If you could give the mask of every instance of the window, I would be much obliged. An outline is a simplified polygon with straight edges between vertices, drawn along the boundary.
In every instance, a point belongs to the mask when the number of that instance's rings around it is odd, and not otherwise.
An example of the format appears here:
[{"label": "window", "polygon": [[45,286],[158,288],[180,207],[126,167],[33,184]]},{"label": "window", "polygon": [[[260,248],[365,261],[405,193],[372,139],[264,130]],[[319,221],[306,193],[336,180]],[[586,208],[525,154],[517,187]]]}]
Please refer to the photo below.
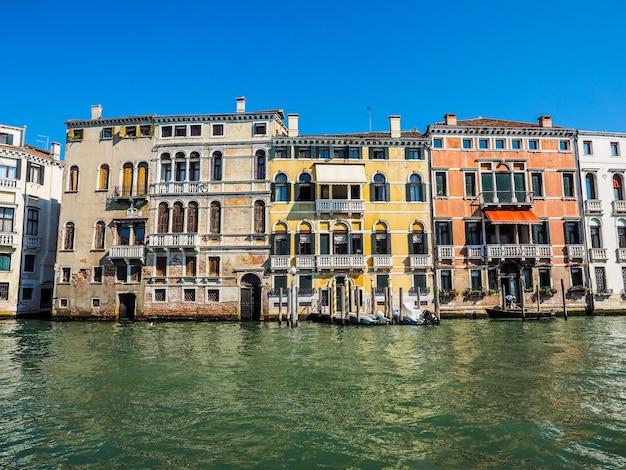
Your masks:
[{"label": "window", "polygon": [[253,130],[254,135],[266,135],[266,124],[264,123],[259,123],[254,125]]},{"label": "window", "polygon": [[84,130],[82,129],[71,129],[70,128],[69,133],[70,140],[82,140],[84,136]]},{"label": "window", "polygon": [[441,270],[440,273],[441,289],[445,291],[448,291],[452,289],[452,279],[451,270]]},{"label": "window", "polygon": [[93,248],[97,250],[102,250],[105,246],[105,223],[102,221],[98,221],[94,228],[94,233]]},{"label": "window", "polygon": [[209,276],[211,277],[215,277],[219,276],[220,268],[220,258],[218,257],[209,257],[209,261],[208,265],[209,271]]},{"label": "window", "polygon": [[533,243],[541,245],[549,245],[550,241],[549,222],[547,221],[542,221],[541,224],[533,224]]},{"label": "window", "polygon": [[562,177],[563,183],[563,196],[566,198],[571,198],[575,197],[574,178],[574,173],[563,173]]},{"label": "window", "polygon": [[189,165],[189,181],[199,181],[200,177],[200,159],[199,161],[200,155],[196,152],[192,152],[190,156]]},{"label": "window", "polygon": [[172,166],[171,157],[169,153],[165,153],[161,155],[161,181],[168,182],[166,181],[171,181],[172,173]]},{"label": "window", "polygon": [[28,208],[27,213],[26,234],[35,236],[38,235],[38,228],[39,210],[37,209]]},{"label": "window", "polygon": [[61,282],[64,283],[69,283],[71,279],[71,268],[69,267],[62,267],[61,272]]},{"label": "window", "polygon": [[0,144],[5,144],[12,145],[13,143],[13,135],[11,134],[4,133],[0,133]]},{"label": "window", "polygon": [[222,152],[217,151],[212,154],[212,180],[217,181],[222,180],[222,162],[223,164],[222,156]]},{"label": "window", "polygon": [[13,208],[4,207],[0,207],[0,232],[5,233],[9,233],[13,232],[13,228],[14,210]]},{"label": "window", "polygon": [[27,254],[24,258],[24,262],[23,271],[26,272],[34,272],[35,270],[35,264],[36,256],[31,254]]},{"label": "window", "polygon": [[143,137],[147,137],[152,135],[152,126],[150,125],[140,125],[139,128],[139,135]]},{"label": "window", "polygon": [[505,140],[503,139],[496,139],[495,142],[495,148],[498,149],[504,149],[505,147]]},{"label": "window", "polygon": [[254,233],[261,234],[265,233],[265,205],[263,201],[255,201],[254,206]]},{"label": "window", "polygon": [[387,274],[379,274],[381,275],[376,275],[376,285],[377,289],[383,289],[389,286],[389,275]]},{"label": "window", "polygon": [[311,175],[307,173],[303,173],[298,177],[298,182],[296,188],[296,201],[313,201],[313,186],[311,182]]},{"label": "window", "polygon": [[471,149],[472,147],[472,139],[463,139],[462,143],[462,147],[465,149]]},{"label": "window", "polygon": [[9,296],[9,283],[0,283],[0,300],[8,300]]},{"label": "window", "polygon": [[187,230],[186,228],[187,233],[194,233],[198,232],[198,204],[194,201],[189,202],[187,210]]},{"label": "window", "polygon": [[521,149],[521,140],[517,139],[513,139],[511,142],[511,148],[517,150]]},{"label": "window", "polygon": [[328,159],[330,158],[329,149],[330,148],[324,147],[323,147],[318,150],[318,157],[321,159]]},{"label": "window", "polygon": [[413,290],[415,293],[419,289],[421,293],[427,292],[428,289],[427,284],[427,278],[426,274],[420,274],[415,274],[411,277],[413,277]]},{"label": "window", "polygon": [[128,137],[136,137],[137,135],[137,127],[134,125],[130,126],[125,126],[124,133],[125,136]]},{"label": "window", "polygon": [[181,202],[175,202],[172,207],[172,230],[171,228],[172,233],[182,233],[184,226],[184,210],[183,206]]},{"label": "window", "polygon": [[174,127],[175,136],[178,137],[185,137],[187,134],[187,127],[184,125],[178,125]]},{"label": "window", "polygon": [[298,255],[309,255],[313,254],[313,250],[312,235],[310,229],[305,231],[303,228],[298,235]]},{"label": "window", "polygon": [[302,158],[307,159],[311,158],[311,149],[307,148],[299,148],[298,151],[297,156],[298,154],[298,158]]},{"label": "window", "polygon": [[538,150],[539,148],[539,144],[538,140],[529,140],[528,142],[528,146],[529,150]]},{"label": "window", "polygon": [[17,175],[17,168],[13,166],[1,165],[0,166],[0,178],[3,178],[16,179]]},{"label": "window", "polygon": [[551,287],[551,281],[550,268],[539,268],[538,272],[539,276],[539,287]]},{"label": "window", "polygon": [[617,142],[611,142],[610,144],[611,156],[619,156],[620,154],[619,147],[619,143]]},{"label": "window", "polygon": [[304,295],[309,295],[313,294],[313,279],[311,275],[300,275],[298,279],[298,293]]},{"label": "window", "polygon": [[476,174],[473,172],[465,172],[464,176],[465,184],[465,197],[475,197],[477,192],[476,189]]},{"label": "window", "polygon": [[590,141],[583,141],[583,154],[586,155],[591,155],[592,153],[592,142]]},{"label": "window", "polygon": [[285,148],[276,148],[274,151],[275,158],[282,159],[286,159],[288,154],[287,149]]},{"label": "window", "polygon": [[[28,162],[27,167],[27,181],[36,183],[40,184],[44,184],[44,167],[30,162]],[[78,186],[76,182],[76,189],[73,190],[78,190]],[[76,169],[78,172],[78,167],[71,167]],[[76,179],[77,179],[78,175],[76,172]]]},{"label": "window", "polygon": [[201,136],[201,125],[190,125],[190,135],[193,136]]},{"label": "window", "polygon": [[370,159],[377,160],[385,160],[386,158],[386,153],[384,149],[371,149]]},{"label": "window", "polygon": [[222,124],[213,124],[211,127],[211,135],[215,137],[216,136],[223,136],[224,134],[224,125]]},{"label": "window", "polygon": [[585,177],[585,183],[587,199],[595,200],[596,198],[596,194],[595,175],[591,173],[587,173]]},{"label": "window", "polygon": [[285,228],[280,228],[282,229],[274,234],[273,253],[275,255],[283,256],[291,254],[290,253],[289,241],[290,235],[286,232]]},{"label": "window", "polygon": [[419,175],[415,174],[411,174],[409,180],[407,187],[407,201],[412,202],[423,202],[423,194],[422,181]]},{"label": "window", "polygon": [[476,221],[465,221],[465,239],[466,245],[482,245],[482,236],[481,223]]},{"label": "window", "polygon": [[99,308],[100,306],[100,298],[92,298],[92,307],[95,308]]},{"label": "window", "polygon": [[0,253],[0,271],[10,271],[11,267],[11,255],[6,253]]},{"label": "window", "polygon": [[375,174],[373,180],[372,191],[372,200],[378,202],[383,202],[387,200],[387,196],[386,185],[385,177],[381,174]]},{"label": "window", "polygon": [[165,302],[166,300],[166,289],[161,288],[159,289],[155,289],[154,292],[154,301],[157,302]]},{"label": "window", "polygon": [[161,137],[165,138],[168,137],[172,137],[173,135],[173,130],[172,126],[162,126],[161,129]]},{"label": "window", "polygon": [[103,274],[103,267],[101,266],[94,266],[93,269],[93,282],[96,283],[100,283],[102,282]]},{"label": "window", "polygon": [[481,270],[470,270],[470,288],[473,290],[481,290],[482,288]]},{"label": "window", "polygon": [[255,162],[256,168],[255,175],[255,179],[260,180],[264,180],[266,177],[266,155],[264,150],[258,150],[255,154]]},{"label": "window", "polygon": [[187,163],[182,152],[176,153],[175,166],[175,181],[181,182],[186,180]]},{"label": "window", "polygon": [[623,184],[623,180],[622,176],[618,174],[614,174],[612,178],[614,196],[614,200],[620,200],[618,201],[624,200]]},{"label": "window", "polygon": [[63,250],[73,250],[74,248],[75,228],[74,223],[70,222],[66,222],[64,230],[63,245]]},{"label": "window", "polygon": [[79,168],[75,165],[70,168],[69,172],[68,191],[74,191],[72,192],[78,191],[79,179]]},{"label": "window", "polygon": [[409,246],[410,254],[424,254],[428,253],[427,235],[424,232],[423,226],[417,223],[413,225],[411,233],[409,235]]},{"label": "window", "polygon": [[33,288],[23,288],[22,291],[22,300],[27,301],[32,301],[33,299]]},{"label": "window", "polygon": [[439,197],[447,197],[447,176],[446,172],[442,171],[437,171],[435,174],[436,196]]},{"label": "window", "polygon": [[167,203],[161,202],[158,207],[157,222],[157,233],[167,233],[169,230],[169,208]]},{"label": "window", "polygon": [[436,237],[437,245],[452,245],[452,225],[451,221],[436,221],[435,224]]},{"label": "window", "polygon": [[599,293],[607,293],[606,280],[606,273],[604,267],[595,267],[594,270],[596,285],[596,291]]},{"label": "window", "polygon": [[581,221],[565,221],[564,223],[565,243],[568,245],[575,245],[582,244],[582,238]]},{"label": "window", "polygon": [[274,185],[274,200],[278,202],[287,202],[290,200],[288,179],[287,175],[283,173],[279,173],[276,177]]},{"label": "window", "polygon": [[103,164],[100,168],[98,174],[98,184],[97,189],[100,190],[107,190],[109,186],[109,166],[105,164]]},{"label": "window", "polygon": [[184,301],[189,302],[195,302],[196,298],[196,289],[192,288],[185,288],[184,291]]},{"label": "window", "polygon": [[210,206],[210,225],[209,232],[212,234],[219,234],[221,225],[221,206],[219,202],[213,201]]},{"label": "window", "polygon": [[155,275],[158,276],[163,277],[167,275],[167,257],[165,256],[157,256],[155,260]]},{"label": "window", "polygon": [[128,278],[127,280],[128,272],[127,265],[123,264],[125,265],[120,265],[116,266],[116,280],[120,282],[127,282]]},{"label": "window", "polygon": [[559,141],[559,150],[562,151],[568,151],[570,148],[570,142],[567,140],[563,140]]},{"label": "window", "polygon": [[532,172],[531,175],[531,184],[533,195],[535,198],[544,196],[543,190],[543,186],[542,173],[538,172]]},{"label": "window", "polygon": [[443,139],[441,138],[434,138],[433,141],[433,147],[438,149],[443,148]]},{"label": "window", "polygon": [[591,248],[602,248],[601,231],[601,226],[597,220],[591,220],[590,223],[590,236]]},{"label": "window", "polygon": [[215,289],[208,289],[207,292],[207,301],[210,302],[219,302],[219,290]]},{"label": "window", "polygon": [[583,284],[583,273],[582,268],[576,267],[572,267],[570,271],[571,275],[571,285],[574,286],[582,286]]},{"label": "window", "polygon": [[122,185],[121,192],[122,196],[131,196],[133,193],[133,188],[134,168],[133,163],[128,162],[123,165],[122,172]]},{"label": "window", "polygon": [[408,150],[407,148],[406,159],[409,160],[422,160],[423,158],[422,154],[421,149],[417,148],[409,148]]},{"label": "window", "polygon": [[388,233],[386,228],[383,224],[378,224],[375,231],[374,236],[374,242],[373,246],[374,250],[374,254],[384,255],[385,254],[390,254],[390,242]]},{"label": "window", "polygon": [[113,128],[111,127],[106,127],[101,130],[100,138],[104,140],[107,139],[111,139],[113,136]]},{"label": "window", "polygon": [[482,149],[488,149],[489,147],[489,140],[487,139],[479,139],[479,148]]},{"label": "window", "polygon": [[59,301],[59,307],[62,308],[67,308],[69,304],[69,299],[65,298],[60,298]]},{"label": "window", "polygon": [[359,148],[350,148],[349,151],[349,158],[352,159],[360,159],[360,152]]}]

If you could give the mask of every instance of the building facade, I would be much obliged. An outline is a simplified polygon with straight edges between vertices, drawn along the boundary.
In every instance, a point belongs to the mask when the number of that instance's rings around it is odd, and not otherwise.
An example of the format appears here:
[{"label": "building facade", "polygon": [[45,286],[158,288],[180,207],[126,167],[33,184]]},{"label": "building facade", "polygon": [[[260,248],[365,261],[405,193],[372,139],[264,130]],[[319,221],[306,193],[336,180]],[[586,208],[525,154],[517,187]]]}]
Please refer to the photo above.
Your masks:
[{"label": "building facade", "polygon": [[56,316],[132,319],[137,318],[202,318],[259,319],[269,285],[264,266],[269,254],[269,237],[267,227],[270,183],[267,177],[268,158],[272,136],[286,132],[281,111],[245,112],[245,98],[238,98],[236,112],[225,114],[160,116],[152,115],[104,119],[100,106],[93,106],[91,119],[67,121],[68,139],[58,263]]},{"label": "building facade", "polygon": [[568,291],[566,302],[572,308],[585,308],[586,298],[569,292],[572,287],[585,285],[586,279],[584,237],[579,199],[578,170],[574,151],[575,131],[553,126],[550,116],[541,116],[537,124],[479,118],[468,120],[457,120],[456,115],[446,114],[444,122],[429,126],[428,133],[431,139],[431,171],[435,241],[434,259],[437,273],[438,301],[442,312],[471,312],[502,304],[502,298],[509,293],[528,308],[548,309],[562,306],[563,289]]},{"label": "building facade", "polygon": [[63,170],[63,163],[60,159],[60,143],[51,143],[51,150],[43,150],[25,144],[25,128],[0,125],[0,315],[17,316],[32,316],[49,315],[52,307],[58,214],[62,192],[60,186]]},{"label": "building facade", "polygon": [[431,220],[429,198],[430,186],[426,137],[417,131],[401,132],[399,116],[390,116],[390,132],[336,135],[299,135],[299,115],[289,115],[289,136],[278,136],[273,139],[270,173],[272,181],[272,203],[270,215],[271,253],[269,265],[272,281],[270,296],[270,314],[276,316],[281,300],[285,307],[288,288],[293,280],[297,285],[299,313],[306,313],[321,306],[332,305],[335,311],[346,310],[355,311],[357,304],[362,311],[369,311],[373,305],[383,303],[385,288],[392,287],[396,293],[402,288],[406,301],[428,304],[432,295],[432,273],[430,253]]},{"label": "building facade", "polygon": [[593,306],[595,311],[600,312],[626,310],[626,194],[624,188],[626,173],[626,161],[623,156],[626,151],[626,134],[588,131],[578,131],[577,146],[580,170],[580,183],[584,205],[584,214],[586,237],[586,251],[588,259],[590,283],[585,285],[581,291],[590,289],[593,296]]}]

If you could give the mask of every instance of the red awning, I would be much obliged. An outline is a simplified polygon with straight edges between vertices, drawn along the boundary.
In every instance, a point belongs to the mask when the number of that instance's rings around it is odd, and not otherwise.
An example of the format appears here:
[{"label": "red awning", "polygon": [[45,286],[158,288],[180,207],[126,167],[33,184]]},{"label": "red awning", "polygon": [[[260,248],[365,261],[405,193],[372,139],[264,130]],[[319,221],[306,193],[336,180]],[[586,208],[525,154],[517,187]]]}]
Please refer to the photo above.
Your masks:
[{"label": "red awning", "polygon": [[533,212],[529,211],[494,210],[485,210],[484,213],[491,222],[495,224],[540,224],[541,222]]}]

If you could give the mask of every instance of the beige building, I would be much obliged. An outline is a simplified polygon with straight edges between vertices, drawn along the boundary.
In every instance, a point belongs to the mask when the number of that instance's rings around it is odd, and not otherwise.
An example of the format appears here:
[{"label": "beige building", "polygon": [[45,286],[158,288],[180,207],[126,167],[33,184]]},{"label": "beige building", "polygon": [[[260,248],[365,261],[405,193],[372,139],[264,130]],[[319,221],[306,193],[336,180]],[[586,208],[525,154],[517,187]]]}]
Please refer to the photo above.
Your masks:
[{"label": "beige building", "polygon": [[51,150],[43,150],[25,144],[25,128],[0,125],[0,315],[19,316],[30,316],[49,315],[51,308],[53,293],[54,265],[59,206],[61,197],[60,183],[64,164],[60,161],[60,144],[52,143]]}]

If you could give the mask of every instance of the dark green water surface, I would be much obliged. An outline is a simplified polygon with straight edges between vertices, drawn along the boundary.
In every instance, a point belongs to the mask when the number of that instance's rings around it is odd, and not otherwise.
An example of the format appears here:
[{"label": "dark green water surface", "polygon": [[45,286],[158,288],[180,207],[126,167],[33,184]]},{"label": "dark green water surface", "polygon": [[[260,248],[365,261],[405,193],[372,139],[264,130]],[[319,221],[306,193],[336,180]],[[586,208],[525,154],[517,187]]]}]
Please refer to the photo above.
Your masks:
[{"label": "dark green water surface", "polygon": [[116,325],[111,323],[57,323],[7,320],[0,323],[0,468],[445,468],[626,468],[626,317],[582,317],[540,322],[505,322],[449,320],[436,327],[350,327],[303,323],[293,329],[275,324],[169,323]]}]

